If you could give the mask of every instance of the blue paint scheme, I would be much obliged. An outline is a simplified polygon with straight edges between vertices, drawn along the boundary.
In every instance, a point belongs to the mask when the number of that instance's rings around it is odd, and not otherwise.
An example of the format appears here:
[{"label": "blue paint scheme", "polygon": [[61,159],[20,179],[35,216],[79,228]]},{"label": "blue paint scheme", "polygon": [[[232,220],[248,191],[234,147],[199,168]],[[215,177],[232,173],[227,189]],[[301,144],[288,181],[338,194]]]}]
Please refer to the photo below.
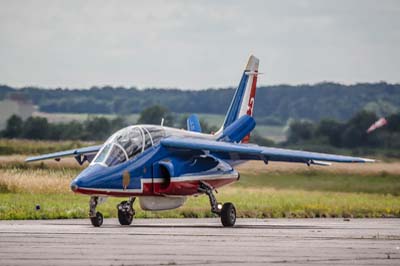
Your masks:
[{"label": "blue paint scheme", "polygon": [[141,179],[152,179],[152,164],[161,159],[163,153],[159,152],[161,147],[159,144],[146,150],[134,158],[123,163],[114,166],[106,167],[99,164],[93,164],[88,167],[79,174],[70,186],[77,185],[78,187],[89,188],[99,188],[118,189],[122,189],[122,176],[125,171],[129,172],[131,179],[128,189],[142,189],[141,183]]},{"label": "blue paint scheme", "polygon": [[227,128],[228,126],[238,119],[238,115],[240,111],[241,106],[249,76],[247,74],[246,76],[246,71],[244,71],[240,82],[233,99],[229,108],[223,125],[223,129]]},{"label": "blue paint scheme", "polygon": [[148,180],[148,182],[154,178],[159,178],[157,171],[157,167],[161,165],[167,168],[171,176],[171,181],[178,178],[196,176],[219,175],[221,176],[229,174],[233,174],[237,173],[230,165],[216,157],[211,155],[204,155],[203,152],[189,151],[182,149],[177,150],[166,148],[162,144],[158,144],[148,149],[133,159],[117,165],[108,167],[96,163],[91,165],[81,172],[71,184],[71,187],[76,186],[80,188],[95,189],[99,189],[122,190],[123,186],[122,181],[122,177],[125,171],[129,172],[131,179],[127,189],[132,190],[142,191],[142,179]]},{"label": "blue paint scheme", "polygon": [[162,175],[160,168],[163,167],[167,170],[170,176],[173,177],[175,176],[175,168],[173,163],[170,158],[167,160],[159,161],[153,165],[153,173],[154,177],[158,177]]},{"label": "blue paint scheme", "polygon": [[325,161],[349,163],[355,163],[357,162],[362,163],[372,161],[368,159],[357,157],[344,156],[294,150],[266,147],[250,144],[239,144],[202,139],[182,138],[171,137],[162,140],[161,142],[163,146],[175,149],[183,149],[196,151],[207,151],[221,159],[228,160],[262,160],[266,162],[270,161],[299,162],[306,163],[313,160],[318,161]]},{"label": "blue paint scheme", "polygon": [[195,114],[191,114],[187,119],[187,130],[190,131],[197,132],[202,132],[200,122],[198,116]]},{"label": "blue paint scheme", "polygon": [[218,141],[233,142],[239,142],[255,128],[256,124],[255,120],[250,116],[248,115],[243,115],[242,117],[235,121],[227,127],[224,129],[222,134],[218,139]]}]

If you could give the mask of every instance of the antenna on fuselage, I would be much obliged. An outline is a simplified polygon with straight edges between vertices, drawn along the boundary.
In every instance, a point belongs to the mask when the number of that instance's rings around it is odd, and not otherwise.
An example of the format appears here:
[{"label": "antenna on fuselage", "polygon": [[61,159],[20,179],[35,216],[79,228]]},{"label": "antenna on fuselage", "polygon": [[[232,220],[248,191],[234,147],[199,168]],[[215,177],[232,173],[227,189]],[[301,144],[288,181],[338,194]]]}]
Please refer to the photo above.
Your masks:
[{"label": "antenna on fuselage", "polygon": [[164,118],[162,118],[161,121],[161,126],[163,126],[164,122]]}]

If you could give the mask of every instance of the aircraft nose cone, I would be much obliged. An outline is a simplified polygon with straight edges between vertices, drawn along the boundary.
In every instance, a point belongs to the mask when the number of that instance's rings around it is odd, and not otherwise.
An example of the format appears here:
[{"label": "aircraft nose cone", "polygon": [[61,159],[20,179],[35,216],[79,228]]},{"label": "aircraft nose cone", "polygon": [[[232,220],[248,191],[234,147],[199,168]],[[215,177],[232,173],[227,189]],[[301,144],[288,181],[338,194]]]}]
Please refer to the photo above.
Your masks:
[{"label": "aircraft nose cone", "polygon": [[90,166],[83,170],[70,184],[70,188],[73,192],[80,193],[81,193],[81,190],[93,188],[95,188],[98,184],[99,178],[101,181],[103,170],[107,168],[104,167],[99,165],[90,165]]},{"label": "aircraft nose cone", "polygon": [[74,192],[78,189],[78,186],[75,181],[72,181],[70,185],[71,190]]}]

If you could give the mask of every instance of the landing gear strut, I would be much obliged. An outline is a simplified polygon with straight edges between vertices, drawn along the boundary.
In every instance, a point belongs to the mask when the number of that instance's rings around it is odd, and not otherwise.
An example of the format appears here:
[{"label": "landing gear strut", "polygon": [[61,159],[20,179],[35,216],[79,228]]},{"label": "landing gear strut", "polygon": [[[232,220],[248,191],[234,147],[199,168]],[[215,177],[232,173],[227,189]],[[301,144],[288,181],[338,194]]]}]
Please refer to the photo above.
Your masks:
[{"label": "landing gear strut", "polygon": [[132,197],[128,200],[130,201],[122,201],[121,203],[117,205],[118,213],[118,219],[120,224],[123,225],[130,225],[132,222],[135,212],[133,208],[133,204],[136,198],[134,197]]},{"label": "landing gear strut", "polygon": [[89,208],[90,208],[89,212],[89,216],[92,224],[94,227],[100,227],[103,223],[103,217],[102,213],[98,212],[96,212],[96,208],[98,203],[99,197],[95,196],[92,196],[90,199],[89,204]]},{"label": "landing gear strut", "polygon": [[209,197],[211,208],[211,212],[215,213],[221,217],[221,222],[224,227],[230,227],[234,226],[236,219],[236,210],[233,204],[229,202],[224,204],[218,203],[213,193],[214,188],[210,185],[202,181],[200,181],[200,185],[198,189],[199,192],[205,193]]}]

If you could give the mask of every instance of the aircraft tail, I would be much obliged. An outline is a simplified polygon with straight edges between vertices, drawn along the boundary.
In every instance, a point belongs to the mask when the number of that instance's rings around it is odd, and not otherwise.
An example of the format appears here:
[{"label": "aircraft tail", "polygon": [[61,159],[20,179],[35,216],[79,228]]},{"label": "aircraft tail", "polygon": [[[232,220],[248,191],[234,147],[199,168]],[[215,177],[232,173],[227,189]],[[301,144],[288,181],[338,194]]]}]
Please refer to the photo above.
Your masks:
[{"label": "aircraft tail", "polygon": [[[244,115],[253,116],[254,100],[255,100],[258,71],[259,63],[259,59],[252,55],[251,55],[249,59],[240,81],[239,85],[235,93],[227,113],[223,124],[221,128],[217,133],[222,133],[224,129],[225,129]],[[240,141],[247,143],[250,137],[250,133]]]}]

